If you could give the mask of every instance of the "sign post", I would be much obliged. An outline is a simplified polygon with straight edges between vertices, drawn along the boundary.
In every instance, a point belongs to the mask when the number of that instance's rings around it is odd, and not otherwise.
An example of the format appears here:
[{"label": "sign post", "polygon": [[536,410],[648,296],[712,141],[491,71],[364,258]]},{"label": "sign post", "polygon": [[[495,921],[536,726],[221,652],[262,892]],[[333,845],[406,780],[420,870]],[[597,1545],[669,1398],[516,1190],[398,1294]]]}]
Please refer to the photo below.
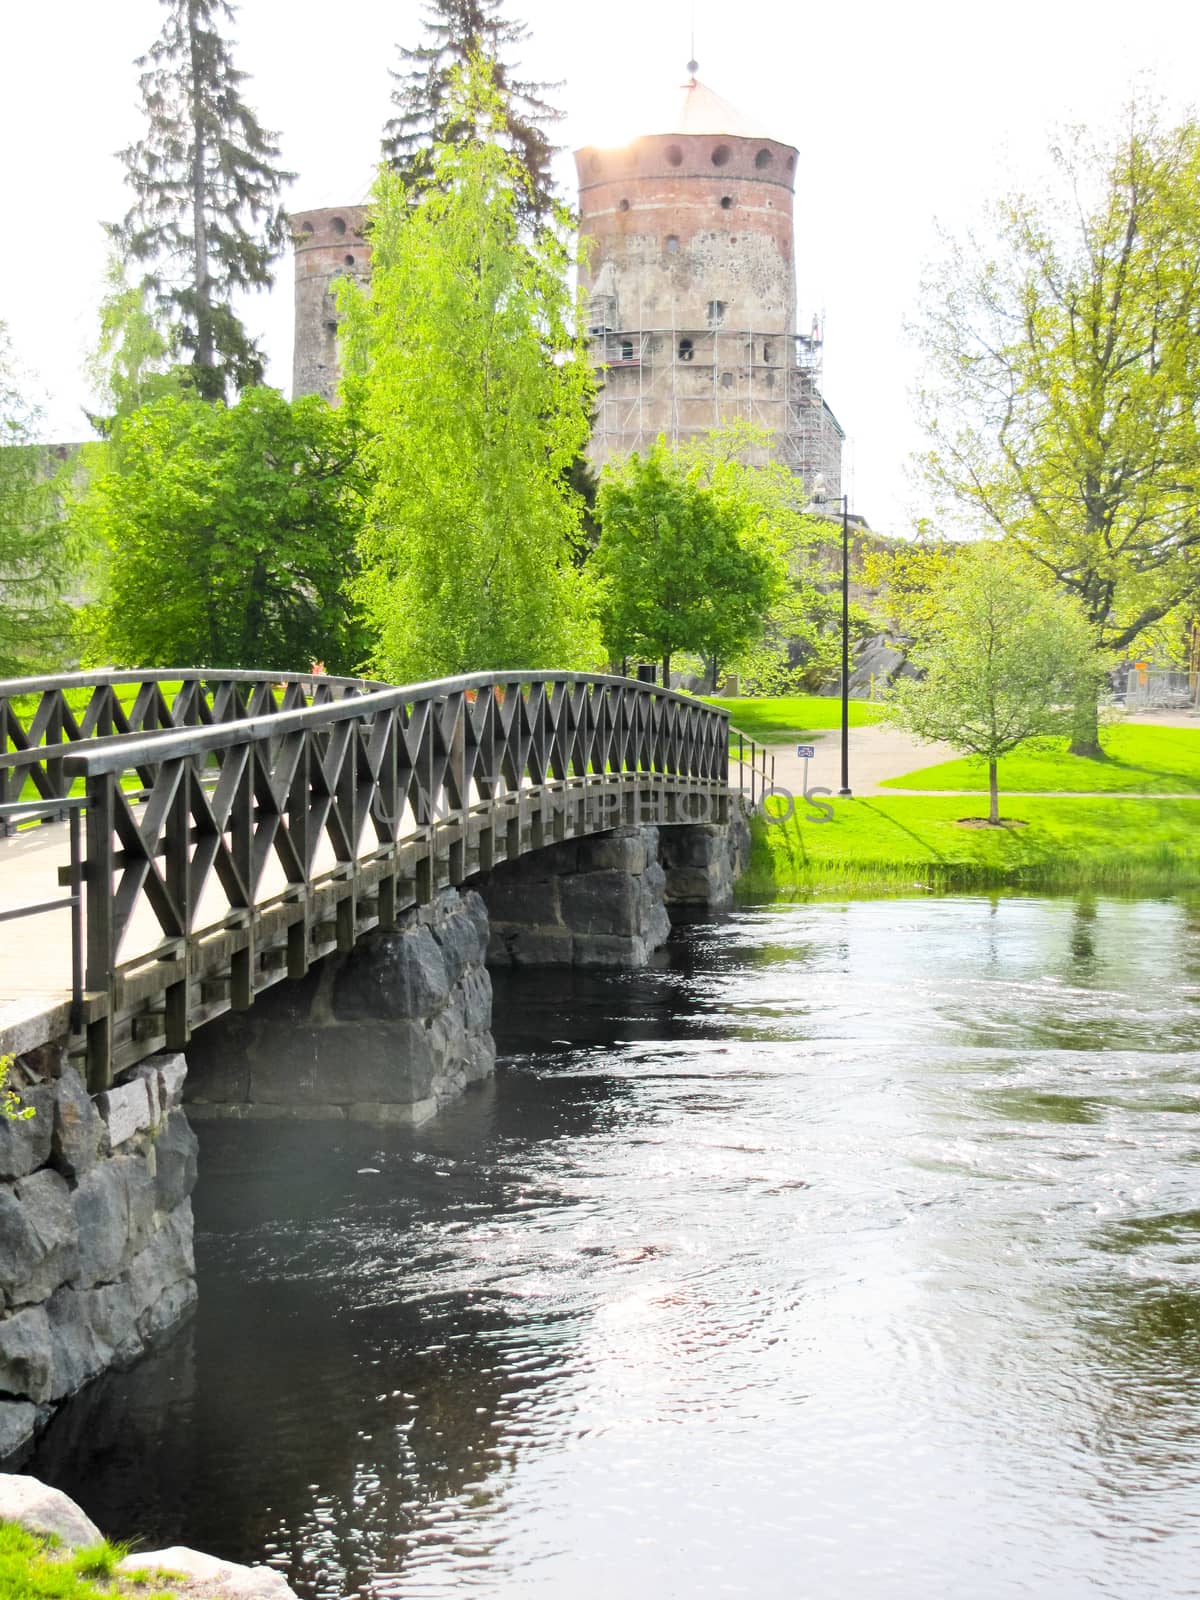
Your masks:
[{"label": "sign post", "polygon": [[803,794],[807,796],[809,786],[808,782],[809,762],[815,755],[815,746],[810,744],[798,744],[796,748],[796,755],[804,761],[804,772],[802,790]]}]

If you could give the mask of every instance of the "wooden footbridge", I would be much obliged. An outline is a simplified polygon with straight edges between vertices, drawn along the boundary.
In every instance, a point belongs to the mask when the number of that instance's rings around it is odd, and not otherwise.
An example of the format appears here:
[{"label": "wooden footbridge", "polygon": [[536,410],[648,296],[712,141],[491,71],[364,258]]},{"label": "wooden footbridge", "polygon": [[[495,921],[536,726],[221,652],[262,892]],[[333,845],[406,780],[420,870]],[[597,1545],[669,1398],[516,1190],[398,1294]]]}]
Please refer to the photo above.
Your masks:
[{"label": "wooden footbridge", "polygon": [[636,822],[724,821],[729,797],[729,715],[678,692],[622,678],[550,672],[481,674],[404,687],[322,676],[169,670],[0,681],[0,910],[0,1053],[70,1035],[94,1092],[157,1049],[184,1047],[193,1028],[231,1008],[248,1008],[260,991],[354,941],[437,891],[550,842]]}]

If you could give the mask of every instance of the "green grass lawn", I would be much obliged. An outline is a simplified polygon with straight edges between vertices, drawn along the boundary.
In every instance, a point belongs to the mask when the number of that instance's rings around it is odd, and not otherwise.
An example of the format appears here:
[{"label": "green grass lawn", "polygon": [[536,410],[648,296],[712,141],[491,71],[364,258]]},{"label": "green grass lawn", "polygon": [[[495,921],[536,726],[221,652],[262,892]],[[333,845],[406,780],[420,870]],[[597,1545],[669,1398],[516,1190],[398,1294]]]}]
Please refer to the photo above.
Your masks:
[{"label": "green grass lawn", "polygon": [[964,796],[889,796],[833,801],[834,821],[816,824],[803,802],[789,821],[771,824],[755,819],[751,865],[738,890],[747,897],[826,892],[898,892],[910,887],[937,889],[1010,886],[1031,889],[1103,888],[1163,892],[1200,885],[1200,801],[1108,798],[1002,798],[1001,814],[1027,826],[997,829],[960,827],[959,818],[982,815],[984,805]]},{"label": "green grass lawn", "polygon": [[[1068,755],[1066,739],[1045,740],[1020,748],[999,762],[1000,791],[1169,794],[1200,793],[1200,730],[1123,723],[1103,731],[1104,759],[1097,760]],[[987,765],[973,757],[935,764],[886,781],[884,787],[911,790],[987,790]]]},{"label": "green grass lawn", "polygon": [[118,1575],[115,1570],[117,1562],[127,1553],[125,1547],[103,1543],[93,1547],[71,1551],[52,1549],[50,1542],[31,1535],[13,1523],[0,1523],[0,1595],[6,1600],[100,1600],[105,1597],[141,1595],[146,1600],[171,1600],[170,1594],[159,1586],[165,1575],[147,1570]]},{"label": "green grass lawn", "polygon": [[[787,744],[809,732],[840,727],[841,698],[809,695],[769,698],[708,699],[709,703],[730,711],[732,726],[763,744]],[[877,722],[880,717],[879,707],[865,700],[851,700],[849,706],[850,726],[859,726]]]}]

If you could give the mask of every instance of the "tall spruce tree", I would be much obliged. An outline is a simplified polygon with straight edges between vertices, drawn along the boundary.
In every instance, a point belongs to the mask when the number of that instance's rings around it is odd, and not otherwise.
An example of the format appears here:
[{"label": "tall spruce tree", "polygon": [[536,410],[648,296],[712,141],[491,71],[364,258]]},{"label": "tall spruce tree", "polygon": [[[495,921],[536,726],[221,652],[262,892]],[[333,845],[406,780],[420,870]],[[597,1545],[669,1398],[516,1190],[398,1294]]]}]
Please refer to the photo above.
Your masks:
[{"label": "tall spruce tree", "polygon": [[278,196],[293,175],[278,168],[279,148],[240,96],[245,75],[234,68],[229,43],[217,29],[221,20],[232,22],[236,12],[228,0],[160,0],[167,12],[162,32],[146,56],[139,59],[141,97],[149,124],[146,138],[121,153],[136,200],[115,234],[128,258],[151,265],[145,279],[157,315],[171,335],[173,347],[190,361],[198,394],[212,401],[262,380],[264,357],[231,305],[235,290],[268,287],[272,281],[271,263],[286,242],[286,220]]},{"label": "tall spruce tree", "polygon": [[391,98],[398,112],[385,126],[382,153],[411,191],[425,188],[435,181],[434,145],[460,145],[477,137],[476,129],[463,119],[463,102],[452,94],[453,75],[474,60],[480,61],[504,109],[500,142],[522,165],[529,179],[528,192],[521,195],[518,208],[523,220],[542,222],[554,212],[556,200],[550,168],[556,148],[547,136],[546,126],[562,120],[564,113],[544,101],[542,94],[561,85],[524,82],[513,76],[515,63],[503,60],[503,53],[529,38],[531,32],[523,23],[500,16],[503,0],[427,0],[423,24],[428,39],[416,48],[396,47],[406,70],[391,73],[396,82]]}]

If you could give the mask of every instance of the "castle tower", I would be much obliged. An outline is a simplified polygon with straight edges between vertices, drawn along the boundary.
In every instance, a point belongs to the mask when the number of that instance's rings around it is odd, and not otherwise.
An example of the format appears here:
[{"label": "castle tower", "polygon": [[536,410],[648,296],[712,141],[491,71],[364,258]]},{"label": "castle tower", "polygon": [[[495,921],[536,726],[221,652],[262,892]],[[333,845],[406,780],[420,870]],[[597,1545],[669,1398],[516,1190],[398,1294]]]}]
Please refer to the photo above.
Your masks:
[{"label": "castle tower", "polygon": [[652,444],[659,433],[678,442],[740,417],[774,430],[774,455],[809,482],[821,471],[832,495],[840,493],[842,430],[820,394],[820,334],[796,335],[793,204],[797,149],[768,135],[694,77],[696,63],[688,63],[691,75],[670,125],[616,150],[585,147],[576,152],[582,235],[593,243],[581,275],[593,358],[603,377],[590,453],[594,463]]},{"label": "castle tower", "polygon": [[354,206],[313,210],[292,215],[291,221],[295,255],[295,323],[293,369],[293,397],[317,393],[334,404],[340,371],[337,343],[338,317],[331,285],[336,278],[349,276],[365,283],[370,276],[370,248],[363,236],[365,207]]}]

